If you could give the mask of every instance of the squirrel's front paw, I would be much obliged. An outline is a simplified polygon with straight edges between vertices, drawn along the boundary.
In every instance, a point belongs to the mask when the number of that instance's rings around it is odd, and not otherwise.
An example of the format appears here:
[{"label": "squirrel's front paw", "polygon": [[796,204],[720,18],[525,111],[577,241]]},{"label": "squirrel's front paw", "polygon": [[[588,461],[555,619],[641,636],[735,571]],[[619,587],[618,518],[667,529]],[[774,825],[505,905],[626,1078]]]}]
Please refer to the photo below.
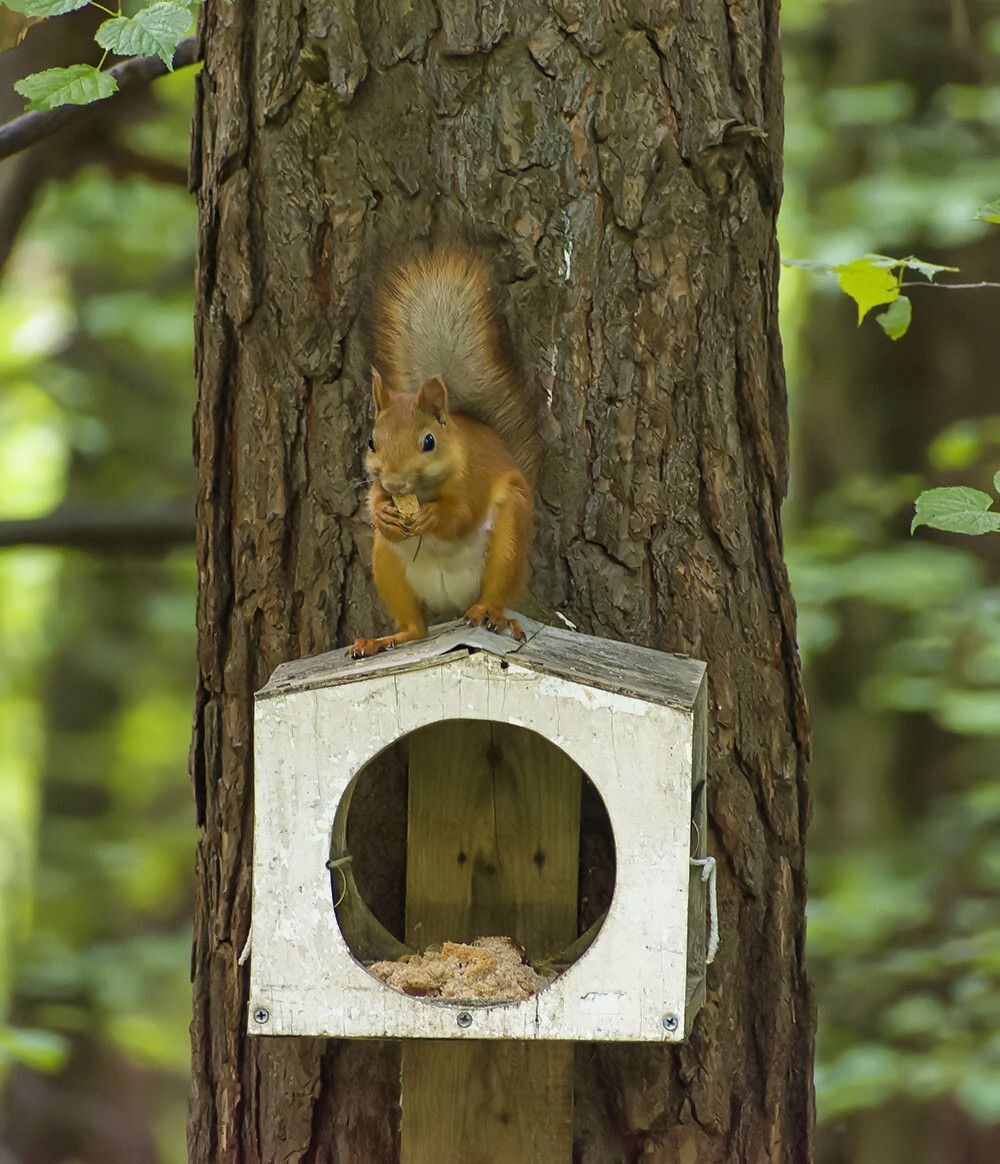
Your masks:
[{"label": "squirrel's front paw", "polygon": [[384,536],[393,541],[401,541],[414,535],[410,525],[391,501],[385,501],[374,508],[372,516],[375,528]]},{"label": "squirrel's front paw", "polygon": [[433,534],[439,527],[441,519],[441,508],[439,502],[431,501],[421,505],[408,526],[410,533],[416,535]]},{"label": "squirrel's front paw", "polygon": [[475,604],[465,613],[464,620],[467,625],[474,626],[483,626],[490,631],[499,634],[509,627],[514,638],[520,641],[526,641],[527,637],[518,620],[507,617],[501,608],[488,606],[483,604]]}]

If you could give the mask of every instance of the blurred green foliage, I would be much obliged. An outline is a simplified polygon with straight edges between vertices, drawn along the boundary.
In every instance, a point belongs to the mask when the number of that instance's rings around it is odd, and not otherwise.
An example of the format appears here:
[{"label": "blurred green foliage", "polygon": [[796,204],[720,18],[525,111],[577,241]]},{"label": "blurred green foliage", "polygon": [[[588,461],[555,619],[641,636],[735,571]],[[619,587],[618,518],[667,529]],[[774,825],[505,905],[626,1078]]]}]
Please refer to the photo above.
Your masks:
[{"label": "blurred green foliage", "polygon": [[[10,1025],[0,1028],[0,1066],[15,1091],[17,1070],[49,1071],[48,1104],[32,1116],[57,1123],[75,1103],[102,1106],[141,1144],[154,1130],[156,1159],[172,1164],[186,1159],[184,1128],[189,1064],[191,885],[196,832],[186,767],[195,675],[193,546],[155,556],[39,547],[0,550],[0,1006]],[[156,515],[158,504],[193,505],[195,482],[191,456],[192,374],[192,292],[196,213],[186,190],[136,177],[114,182],[104,169],[90,168],[43,190],[0,284],[0,518],[29,518],[53,511],[130,510]],[[158,118],[129,129],[131,147],[184,165],[194,78],[187,70],[157,84]],[[72,1127],[64,1133],[67,1159],[74,1154]]]},{"label": "blurred green foliage", "polygon": [[[786,511],[786,547],[816,728],[813,782],[816,810],[810,834],[808,958],[820,1012],[816,1077],[821,1157],[862,1163],[888,1159],[886,1145],[897,1143],[898,1159],[915,1159],[900,1131],[925,1104],[948,1100],[981,1127],[1000,1125],[1000,783],[1000,594],[996,553],[985,542],[908,530],[919,490],[958,479],[987,489],[1000,462],[1000,426],[995,393],[984,384],[982,416],[955,416],[926,449],[914,449],[900,474],[898,451],[855,430],[866,421],[847,404],[826,440],[861,446],[870,454],[862,470],[805,487],[793,455],[793,499]],[[983,4],[940,8],[843,0],[788,0],[782,5],[787,83],[786,191],[780,227],[783,254],[836,266],[871,252],[950,254],[997,230],[975,214],[1000,191],[1000,5]],[[825,328],[841,337],[822,349],[861,351],[849,335],[854,321],[835,310],[836,283],[789,268],[782,277],[783,326],[797,451],[812,447],[802,424],[817,413],[807,395],[835,383],[835,375],[819,375],[810,337]],[[862,1136],[837,1148],[825,1132],[876,1110],[887,1112],[889,1133],[869,1151]],[[861,354],[843,359],[842,384],[861,381],[864,393],[888,395],[891,360],[865,368]],[[997,291],[946,291],[914,289],[914,328],[933,334],[941,295],[997,295]],[[903,365],[914,330],[890,354]],[[948,1153],[920,1159],[964,1160],[957,1142]],[[972,18],[967,28],[953,24],[958,8]],[[960,342],[977,347],[988,337],[966,334]],[[958,360],[954,333],[947,359]],[[920,409],[917,393],[905,406]]]},{"label": "blurred green foliage", "polygon": [[[822,843],[811,850],[808,949],[821,1007],[817,1093],[821,1121],[902,1097],[916,1103],[950,1093],[974,1119],[1000,1124],[1000,929],[996,907],[1000,883],[1000,782],[988,759],[964,764],[964,785],[934,789],[925,812],[914,814],[905,800],[878,837],[832,850]],[[850,624],[865,623],[861,606],[882,608],[892,628],[876,642],[848,697],[874,716],[929,716],[947,732],[984,737],[995,766],[1000,748],[1000,587],[989,584],[989,569],[973,552],[954,546],[901,541],[891,522],[907,511],[914,481],[905,477],[894,481],[852,481],[823,500],[823,519],[793,537],[787,557],[800,614],[800,641],[808,662],[833,649]],[[876,766],[884,756],[865,754],[866,737],[859,732],[853,759],[872,779],[888,779]]]}]

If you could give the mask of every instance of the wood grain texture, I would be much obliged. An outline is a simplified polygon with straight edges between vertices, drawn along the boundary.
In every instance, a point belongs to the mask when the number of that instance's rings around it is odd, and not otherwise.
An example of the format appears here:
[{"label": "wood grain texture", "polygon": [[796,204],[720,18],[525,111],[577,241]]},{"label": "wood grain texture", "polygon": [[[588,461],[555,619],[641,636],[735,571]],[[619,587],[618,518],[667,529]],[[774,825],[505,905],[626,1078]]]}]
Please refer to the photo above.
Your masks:
[{"label": "wood grain texture", "polygon": [[[480,936],[507,936],[522,944],[532,962],[564,950],[576,939],[581,770],[563,753],[539,735],[512,726],[472,720],[441,722],[410,735],[409,814],[406,907],[406,941],[420,949],[446,940],[471,941]],[[538,1164],[569,1164],[572,1155],[573,1045],[566,1043],[409,1041],[402,1048],[401,1164],[466,1164],[496,1160],[531,1160]]]},{"label": "wood grain texture", "polygon": [[356,681],[360,674],[399,673],[420,666],[435,666],[440,657],[468,649],[509,656],[520,665],[586,685],[688,710],[700,688],[705,667],[700,661],[617,641],[607,641],[535,622],[520,615],[527,637],[524,642],[514,640],[511,634],[496,635],[480,627],[467,627],[460,619],[430,626],[427,637],[404,644],[360,663],[339,650],[288,662],[277,668],[257,697],[266,698],[315,686]]},{"label": "wood grain texture", "polygon": [[508,1161],[530,1161],[534,1164],[571,1164],[573,1139],[573,1044],[549,1042],[426,1041],[409,1039],[402,1048],[402,1109],[401,1164],[497,1164]]},{"label": "wood grain texture", "polygon": [[555,956],[576,940],[581,771],[564,753],[537,734],[505,724],[452,720],[413,732],[409,740],[409,821],[406,899],[406,943],[419,949],[445,941],[469,942],[480,936],[507,936],[521,944],[532,962]]},{"label": "wood grain texture", "polygon": [[201,827],[194,974],[192,1160],[210,1164],[393,1162],[398,1154],[398,1050],[383,1045],[249,1039],[242,1033],[248,974],[236,963],[250,924],[251,694],[283,660],[339,646],[383,620],[368,575],[360,459],[368,434],[368,362],[360,321],[380,264],[422,237],[473,236],[490,256],[506,292],[508,318],[526,366],[550,397],[546,459],[538,489],[534,573],[537,596],[591,633],[707,659],[711,681],[709,851],[717,856],[723,942],[691,1040],[681,1047],[579,1046],[576,1059],[574,1152],[580,1164],[806,1162],[811,1154],[812,1003],[803,965],[808,725],[795,646],[794,609],[781,556],[780,505],[787,483],[787,424],[777,320],[775,222],[780,194],[781,101],[776,0],[709,6],[674,0],[485,0],[477,5],[419,0],[239,5],[210,0],[202,17],[205,63],[199,82],[192,180],[200,200],[195,448],[199,466],[199,673],[192,769]]}]

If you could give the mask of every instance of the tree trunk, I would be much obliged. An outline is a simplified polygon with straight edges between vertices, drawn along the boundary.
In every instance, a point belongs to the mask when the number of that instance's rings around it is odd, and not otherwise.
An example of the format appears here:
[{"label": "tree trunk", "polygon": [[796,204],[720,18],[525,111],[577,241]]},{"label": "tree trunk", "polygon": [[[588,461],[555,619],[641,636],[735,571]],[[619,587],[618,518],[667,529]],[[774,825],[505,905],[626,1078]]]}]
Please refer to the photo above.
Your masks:
[{"label": "tree trunk", "polygon": [[359,327],[379,265],[420,237],[477,239],[507,289],[508,319],[525,365],[550,397],[546,466],[538,488],[534,592],[544,606],[564,611],[585,631],[707,659],[710,681],[709,849],[718,857],[722,942],[704,1009],[684,1046],[579,1045],[575,1087],[575,1157],[586,1164],[632,1161],[807,1161],[810,1155],[812,1004],[803,973],[804,827],[808,809],[802,770],[807,733],[778,515],[786,481],[787,427],[775,301],[781,107],[776,4],[712,6],[572,0],[452,3],[229,5],[213,0],[204,13],[205,62],[196,113],[194,177],[201,205],[196,449],[200,470],[200,687],[191,760],[200,820],[191,1158],[201,1163],[296,1161],[371,1164],[398,1160],[398,1045],[246,1036],[247,968],[237,964],[249,927],[252,804],[251,695],[280,661],[338,647],[386,622],[370,585],[361,462],[369,424],[368,351]]}]

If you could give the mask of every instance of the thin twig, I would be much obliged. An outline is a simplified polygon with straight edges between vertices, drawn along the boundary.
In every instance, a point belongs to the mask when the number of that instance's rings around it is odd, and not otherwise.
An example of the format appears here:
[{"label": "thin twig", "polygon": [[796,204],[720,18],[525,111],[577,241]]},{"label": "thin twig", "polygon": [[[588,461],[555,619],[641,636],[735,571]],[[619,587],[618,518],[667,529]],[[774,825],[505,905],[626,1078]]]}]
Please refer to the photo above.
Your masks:
[{"label": "thin twig", "polygon": [[902,282],[899,287],[930,287],[944,289],[967,289],[990,288],[1000,288],[1000,282],[985,282],[960,284],[954,283],[937,283],[929,281],[919,280],[908,282]]},{"label": "thin twig", "polygon": [[[63,105],[51,110],[37,110],[26,113],[0,128],[0,160],[10,157],[63,128],[84,118],[104,101],[86,105]],[[156,56],[130,58],[107,71],[118,81],[119,90],[105,101],[114,101],[121,92],[138,84],[155,79],[168,71],[162,60]],[[174,68],[188,67],[198,61],[197,37],[191,36],[179,42],[173,60]]]}]

